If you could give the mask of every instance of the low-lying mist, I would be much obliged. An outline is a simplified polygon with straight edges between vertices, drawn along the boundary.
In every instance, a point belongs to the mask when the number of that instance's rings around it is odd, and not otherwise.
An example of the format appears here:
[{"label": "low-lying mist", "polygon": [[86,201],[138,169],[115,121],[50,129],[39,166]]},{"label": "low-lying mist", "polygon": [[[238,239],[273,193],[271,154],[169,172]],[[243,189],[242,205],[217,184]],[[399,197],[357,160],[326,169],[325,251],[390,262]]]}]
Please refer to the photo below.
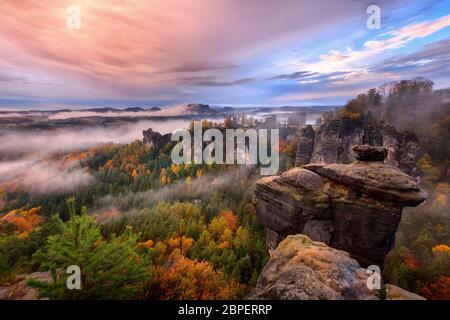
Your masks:
[{"label": "low-lying mist", "polygon": [[58,161],[52,160],[49,156],[55,153],[89,149],[108,143],[129,143],[133,141],[142,139],[142,131],[151,128],[162,133],[168,133],[180,128],[187,128],[190,120],[168,120],[166,121],[141,121],[136,123],[113,127],[103,127],[99,126],[79,129],[69,128],[46,130],[8,131],[0,134],[0,184],[9,183],[2,189],[14,189],[19,188],[31,193],[54,193],[69,192],[79,186],[93,182],[93,177],[75,163],[70,166],[64,165]]},{"label": "low-lying mist", "polygon": [[86,169],[80,168],[77,161],[72,162],[69,167],[64,161],[43,160],[17,160],[19,161],[6,162],[0,163],[0,184],[6,189],[10,191],[21,190],[31,194],[64,193],[69,192],[80,186],[94,183],[95,180]]},{"label": "low-lying mist", "polygon": [[[230,169],[222,175],[207,175],[195,178],[190,181],[184,180],[180,180],[169,186],[166,186],[156,190],[151,190],[137,193],[129,192],[116,195],[108,195],[98,200],[95,207],[97,207],[96,213],[111,212],[128,212],[132,213],[140,209],[151,206],[158,202],[165,201],[200,201],[210,199],[213,194],[218,191],[225,192],[243,192],[238,187],[241,180],[248,181],[256,171],[254,166],[240,165]],[[117,213],[114,217],[118,217]]]}]

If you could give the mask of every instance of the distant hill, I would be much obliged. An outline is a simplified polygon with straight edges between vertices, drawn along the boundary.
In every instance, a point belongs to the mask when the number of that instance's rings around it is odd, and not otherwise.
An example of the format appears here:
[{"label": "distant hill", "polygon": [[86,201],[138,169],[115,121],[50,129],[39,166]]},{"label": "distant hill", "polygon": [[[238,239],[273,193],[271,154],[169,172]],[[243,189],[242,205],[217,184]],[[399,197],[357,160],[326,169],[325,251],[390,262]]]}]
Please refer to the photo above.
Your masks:
[{"label": "distant hill", "polygon": [[205,104],[189,104],[185,107],[188,112],[200,114],[214,114],[218,112],[217,110],[211,109],[209,105]]}]

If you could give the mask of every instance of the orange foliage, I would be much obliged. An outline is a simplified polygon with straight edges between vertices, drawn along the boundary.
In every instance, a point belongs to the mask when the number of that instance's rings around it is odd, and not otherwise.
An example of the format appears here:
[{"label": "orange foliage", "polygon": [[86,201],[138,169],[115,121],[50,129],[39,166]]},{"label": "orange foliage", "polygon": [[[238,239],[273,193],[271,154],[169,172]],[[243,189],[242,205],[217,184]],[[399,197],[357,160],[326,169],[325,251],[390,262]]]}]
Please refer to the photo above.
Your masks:
[{"label": "orange foliage", "polygon": [[181,247],[182,253],[186,253],[187,251],[191,249],[194,243],[194,239],[192,238],[183,236],[181,242]]},{"label": "orange foliage", "polygon": [[225,241],[221,243],[217,246],[220,250],[222,250],[228,249],[232,246],[231,245],[229,241]]},{"label": "orange foliage", "polygon": [[69,153],[65,158],[64,163],[64,167],[66,167],[70,166],[73,162],[78,161],[80,161],[89,157],[91,157],[95,155],[95,150],[88,150],[90,151],[73,152]]},{"label": "orange foliage", "polygon": [[178,177],[180,170],[181,169],[180,166],[174,163],[171,166],[171,171]]},{"label": "orange foliage", "polygon": [[147,241],[140,243],[139,242],[139,246],[144,248],[149,249],[154,247],[154,241],[150,240],[147,240]]},{"label": "orange foliage", "polygon": [[225,210],[221,212],[220,216],[224,218],[230,230],[235,231],[237,227],[238,221],[239,218],[233,212],[229,210]]},{"label": "orange foliage", "polygon": [[176,237],[166,240],[167,247],[168,247],[170,251],[173,251],[180,248],[181,254],[185,254],[187,251],[191,249],[194,243],[194,239],[193,239],[189,237],[183,236],[181,237]]},{"label": "orange foliage", "polygon": [[204,171],[202,169],[198,169],[200,170],[197,170],[196,175],[196,177],[200,177],[204,175]]},{"label": "orange foliage", "polygon": [[438,183],[436,187],[436,191],[437,191],[441,193],[445,193],[450,192],[450,184],[446,183]]},{"label": "orange foliage", "polygon": [[444,244],[440,244],[432,248],[432,251],[435,256],[443,254],[450,254],[450,247]]},{"label": "orange foliage", "polygon": [[21,237],[27,237],[28,233],[43,222],[43,217],[39,215],[40,207],[34,207],[27,211],[25,210],[20,211],[14,210],[10,212],[4,216],[0,218],[0,223],[5,223],[5,222],[9,223],[13,225],[15,231],[21,234]]},{"label": "orange foliage", "polygon": [[417,262],[413,255],[411,253],[407,253],[404,258],[405,264],[411,269],[416,269],[417,267]]},{"label": "orange foliage", "polygon": [[112,168],[113,166],[113,162],[110,158],[100,169],[106,171]]},{"label": "orange foliage", "polygon": [[171,180],[170,177],[168,177],[164,175],[163,177],[162,175],[160,179],[161,185],[165,186],[164,185],[170,184]]},{"label": "orange foliage", "polygon": [[448,200],[446,195],[442,194],[438,194],[436,199],[439,206],[444,207],[447,205]]},{"label": "orange foliage", "polygon": [[287,150],[288,146],[287,142],[285,141],[287,140],[280,140],[279,145],[279,151],[281,154],[285,154]]},{"label": "orange foliage", "polygon": [[228,282],[224,275],[220,272],[216,272],[209,263],[204,261],[200,262],[181,256],[178,256],[169,262],[167,267],[158,267],[155,278],[158,284],[157,290],[161,293],[161,299],[166,300],[176,299],[195,300],[226,299],[231,299],[236,298],[237,294],[238,286],[234,281]]},{"label": "orange foliage", "polygon": [[440,277],[437,281],[428,285],[423,286],[422,289],[422,293],[427,299],[438,300],[450,300],[450,277]]}]

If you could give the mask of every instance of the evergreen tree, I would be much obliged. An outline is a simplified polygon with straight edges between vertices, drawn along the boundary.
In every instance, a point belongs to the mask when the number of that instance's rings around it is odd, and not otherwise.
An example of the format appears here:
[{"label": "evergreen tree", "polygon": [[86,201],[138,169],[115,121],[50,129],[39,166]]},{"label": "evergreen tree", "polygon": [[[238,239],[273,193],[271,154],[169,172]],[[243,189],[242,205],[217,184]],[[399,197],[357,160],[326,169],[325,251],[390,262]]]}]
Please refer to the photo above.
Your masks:
[{"label": "evergreen tree", "polygon": [[[36,252],[33,257],[43,270],[50,270],[54,281],[50,283],[30,279],[30,285],[39,289],[39,296],[54,299],[124,299],[134,297],[139,291],[139,282],[148,276],[148,267],[145,259],[141,258],[135,251],[138,241],[138,236],[132,233],[131,228],[127,228],[123,234],[119,236],[112,235],[110,240],[103,239],[100,232],[100,228],[95,222],[93,218],[87,215],[85,207],[82,210],[81,215],[76,215],[75,211],[74,200],[70,199],[68,203],[70,219],[64,226],[60,234],[50,236],[44,248]],[[68,289],[66,284],[69,276],[66,272],[67,267],[74,264],[81,269],[81,289]]]}]

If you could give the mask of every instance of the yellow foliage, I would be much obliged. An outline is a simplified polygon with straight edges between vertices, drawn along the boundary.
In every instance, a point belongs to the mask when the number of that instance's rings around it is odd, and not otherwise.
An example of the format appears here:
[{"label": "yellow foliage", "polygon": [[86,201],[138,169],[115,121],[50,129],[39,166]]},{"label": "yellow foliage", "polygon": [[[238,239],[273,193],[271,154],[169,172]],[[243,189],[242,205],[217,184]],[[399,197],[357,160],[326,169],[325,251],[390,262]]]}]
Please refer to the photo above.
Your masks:
[{"label": "yellow foliage", "polygon": [[446,195],[442,194],[438,194],[437,198],[436,199],[437,202],[439,206],[443,207],[447,205],[448,200]]},{"label": "yellow foliage", "polygon": [[358,112],[357,112],[346,111],[342,113],[342,117],[348,119],[357,120],[361,120],[362,118],[362,114]]},{"label": "yellow foliage", "polygon": [[170,177],[168,177],[164,175],[165,176],[161,176],[160,181],[163,186],[169,184],[170,182]]},{"label": "yellow foliage", "polygon": [[197,170],[196,175],[198,177],[200,177],[204,175],[204,173],[202,169],[198,169],[200,170]]},{"label": "yellow foliage", "polygon": [[19,234],[19,238],[24,239],[28,238],[29,234],[29,232],[27,231],[25,231]]},{"label": "yellow foliage", "polygon": [[223,242],[226,242],[231,243],[231,242],[233,238],[233,234],[231,230],[229,229],[225,229],[221,237],[220,236],[220,240]]},{"label": "yellow foliage", "polygon": [[173,163],[171,166],[171,170],[178,178],[179,173],[181,168],[180,169],[180,165]]}]

